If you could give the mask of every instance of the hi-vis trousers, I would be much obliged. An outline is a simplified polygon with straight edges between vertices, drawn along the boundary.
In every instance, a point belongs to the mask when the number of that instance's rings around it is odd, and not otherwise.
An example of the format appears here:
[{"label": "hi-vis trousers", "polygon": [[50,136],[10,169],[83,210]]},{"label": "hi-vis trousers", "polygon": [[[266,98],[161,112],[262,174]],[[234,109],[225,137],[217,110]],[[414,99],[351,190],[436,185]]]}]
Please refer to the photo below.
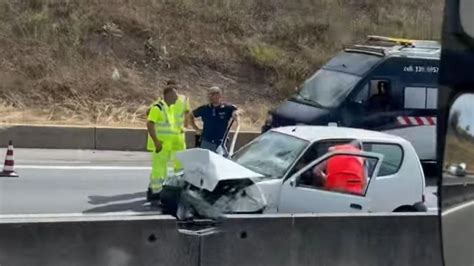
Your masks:
[{"label": "hi-vis trousers", "polygon": [[152,156],[152,169],[150,177],[150,187],[153,193],[159,193],[168,174],[168,165],[173,166],[175,172],[180,172],[183,168],[181,163],[176,156],[176,152],[184,150],[186,147],[183,137],[177,135],[171,143],[163,143],[163,149],[157,153],[153,151],[151,152]]}]

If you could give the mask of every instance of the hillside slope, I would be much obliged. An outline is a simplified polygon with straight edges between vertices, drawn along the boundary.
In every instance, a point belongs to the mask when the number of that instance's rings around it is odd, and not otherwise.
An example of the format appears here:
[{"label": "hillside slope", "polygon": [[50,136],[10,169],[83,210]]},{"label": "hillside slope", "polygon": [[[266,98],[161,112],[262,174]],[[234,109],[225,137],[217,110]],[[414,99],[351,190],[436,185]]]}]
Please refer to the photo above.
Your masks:
[{"label": "hillside slope", "polygon": [[387,0],[383,1],[367,0],[268,0],[117,0],[111,1],[89,0],[74,1],[34,0],[10,0],[0,2],[0,122],[59,123],[143,126],[145,108],[155,98],[164,81],[171,78],[178,80],[196,105],[205,101],[204,88],[217,84],[225,89],[227,100],[245,108],[246,128],[258,127],[263,121],[267,109],[286,97],[296,85],[314,71],[345,44],[363,39],[369,34],[435,39],[439,38],[442,8],[442,0]]}]

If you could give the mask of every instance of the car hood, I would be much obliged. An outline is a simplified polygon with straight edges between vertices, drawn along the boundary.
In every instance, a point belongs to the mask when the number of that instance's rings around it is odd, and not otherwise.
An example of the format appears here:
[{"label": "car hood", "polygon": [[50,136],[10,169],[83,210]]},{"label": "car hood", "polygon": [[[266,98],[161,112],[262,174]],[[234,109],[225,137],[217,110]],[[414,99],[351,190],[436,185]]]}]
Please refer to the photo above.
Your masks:
[{"label": "car hood", "polygon": [[210,191],[214,190],[220,181],[229,180],[248,179],[254,182],[254,180],[261,180],[264,176],[238,164],[211,151],[198,148],[196,148],[183,151],[177,153],[177,157],[181,162],[184,168],[184,180],[196,187]]}]

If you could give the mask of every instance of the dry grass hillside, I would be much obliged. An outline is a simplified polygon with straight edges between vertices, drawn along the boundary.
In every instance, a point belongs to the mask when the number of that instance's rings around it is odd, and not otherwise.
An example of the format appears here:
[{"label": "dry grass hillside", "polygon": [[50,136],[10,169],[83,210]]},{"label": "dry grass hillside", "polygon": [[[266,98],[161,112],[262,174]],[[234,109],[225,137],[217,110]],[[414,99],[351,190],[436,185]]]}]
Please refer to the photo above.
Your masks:
[{"label": "dry grass hillside", "polygon": [[0,122],[54,123],[143,126],[145,108],[157,96],[164,81],[171,78],[183,84],[185,93],[192,96],[194,106],[205,101],[204,89],[214,84],[225,88],[226,98],[245,109],[246,128],[258,127],[262,123],[267,109],[276,104],[289,94],[294,86],[306,78],[345,44],[364,39],[367,34],[389,35],[401,37],[439,39],[443,0],[290,0],[117,0],[2,0],[0,6]]},{"label": "dry grass hillside", "polygon": [[468,140],[469,139],[460,138],[452,134],[448,134],[447,139],[445,154],[445,158],[444,167],[453,164],[466,163],[467,167],[467,170],[471,172],[474,171],[474,142],[472,139]]}]

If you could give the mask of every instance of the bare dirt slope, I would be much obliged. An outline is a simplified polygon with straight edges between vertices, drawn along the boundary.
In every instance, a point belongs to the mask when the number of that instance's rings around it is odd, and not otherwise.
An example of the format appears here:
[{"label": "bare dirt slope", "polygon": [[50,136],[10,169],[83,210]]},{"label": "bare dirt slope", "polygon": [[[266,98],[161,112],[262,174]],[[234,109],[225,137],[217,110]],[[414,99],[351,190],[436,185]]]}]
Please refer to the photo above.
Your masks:
[{"label": "bare dirt slope", "polygon": [[442,0],[380,0],[268,0],[115,0],[111,1],[91,0],[72,1],[58,0],[4,0],[0,5],[0,122],[60,123],[143,126],[145,108],[155,98],[164,81],[171,78],[178,80],[196,105],[205,101],[204,89],[214,84],[225,88],[227,99],[244,108],[247,129],[261,126],[267,109],[284,99],[298,83],[302,81],[345,44],[362,40],[369,34],[435,39],[439,39],[442,8]]}]

